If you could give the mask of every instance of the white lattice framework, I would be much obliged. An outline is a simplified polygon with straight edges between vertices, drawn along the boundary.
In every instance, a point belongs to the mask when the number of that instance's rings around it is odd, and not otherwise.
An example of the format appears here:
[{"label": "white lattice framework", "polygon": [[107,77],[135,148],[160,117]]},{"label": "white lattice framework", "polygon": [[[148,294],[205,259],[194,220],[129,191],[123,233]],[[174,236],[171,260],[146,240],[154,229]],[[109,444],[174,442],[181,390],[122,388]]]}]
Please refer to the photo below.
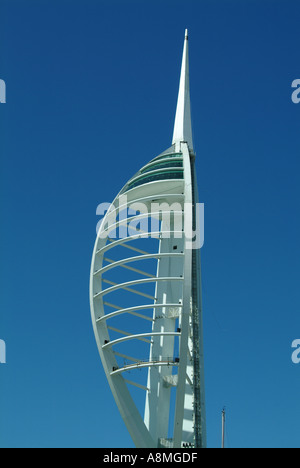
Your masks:
[{"label": "white lattice framework", "polygon": [[90,289],[91,313],[95,335],[103,366],[113,395],[122,417],[137,448],[180,447],[184,444],[199,447],[206,447],[203,356],[200,251],[190,248],[190,239],[185,235],[188,221],[195,228],[195,209],[197,201],[197,187],[194,168],[194,156],[191,127],[188,66],[188,38],[186,34],[174,134],[172,147],[157,157],[139,171],[120,192],[107,212],[99,230],[92,259]]}]

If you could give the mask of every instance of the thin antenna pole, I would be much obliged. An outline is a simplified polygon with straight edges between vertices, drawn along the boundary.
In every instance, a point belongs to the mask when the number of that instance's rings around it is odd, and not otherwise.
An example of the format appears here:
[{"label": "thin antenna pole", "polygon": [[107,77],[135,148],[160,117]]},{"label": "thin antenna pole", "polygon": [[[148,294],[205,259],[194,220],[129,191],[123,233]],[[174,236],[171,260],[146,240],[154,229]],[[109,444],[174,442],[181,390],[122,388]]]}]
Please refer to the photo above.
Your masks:
[{"label": "thin antenna pole", "polygon": [[225,407],[222,412],[222,449],[226,448],[225,447],[225,428],[226,414]]}]

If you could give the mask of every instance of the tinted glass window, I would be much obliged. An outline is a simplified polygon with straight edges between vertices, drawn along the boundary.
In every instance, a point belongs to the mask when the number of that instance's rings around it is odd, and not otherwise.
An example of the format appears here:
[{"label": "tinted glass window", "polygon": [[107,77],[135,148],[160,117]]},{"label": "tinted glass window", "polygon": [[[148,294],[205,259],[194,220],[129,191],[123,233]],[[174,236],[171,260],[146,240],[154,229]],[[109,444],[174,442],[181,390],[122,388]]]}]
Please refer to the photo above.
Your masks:
[{"label": "tinted glass window", "polygon": [[135,180],[130,183],[126,185],[122,192],[123,193],[132,189],[139,186],[152,182],[162,180],[180,179],[181,180],[184,178],[182,170],[171,170],[169,171],[164,171],[152,174],[153,175],[149,174],[141,176]]},{"label": "tinted glass window", "polygon": [[147,172],[154,171],[159,169],[170,168],[181,168],[183,167],[183,163],[182,158],[181,160],[173,161],[174,160],[166,161],[162,161],[155,163],[151,164],[141,171],[141,174],[143,174]]}]

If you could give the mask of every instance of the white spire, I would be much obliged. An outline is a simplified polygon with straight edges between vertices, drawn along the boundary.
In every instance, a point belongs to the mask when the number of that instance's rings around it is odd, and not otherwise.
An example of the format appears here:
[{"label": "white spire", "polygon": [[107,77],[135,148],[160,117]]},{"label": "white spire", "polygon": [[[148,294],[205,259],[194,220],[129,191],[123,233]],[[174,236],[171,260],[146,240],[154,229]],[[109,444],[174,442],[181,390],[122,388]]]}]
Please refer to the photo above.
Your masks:
[{"label": "white spire", "polygon": [[192,126],[191,119],[190,95],[189,72],[188,44],[188,30],[185,31],[185,36],[182,65],[179,91],[176,115],[173,138],[173,144],[183,142],[187,142],[190,150],[193,150]]}]

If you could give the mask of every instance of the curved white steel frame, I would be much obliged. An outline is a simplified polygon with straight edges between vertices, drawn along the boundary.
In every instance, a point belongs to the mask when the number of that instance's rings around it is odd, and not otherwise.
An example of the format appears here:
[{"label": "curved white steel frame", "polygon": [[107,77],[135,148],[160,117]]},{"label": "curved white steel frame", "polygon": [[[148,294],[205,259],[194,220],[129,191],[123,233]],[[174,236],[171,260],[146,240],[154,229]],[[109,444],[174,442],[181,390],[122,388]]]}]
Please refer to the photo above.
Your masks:
[{"label": "curved white steel frame", "polygon": [[[185,231],[186,221],[184,211],[186,204],[196,205],[196,193],[193,169],[194,157],[192,148],[189,107],[186,114],[186,100],[189,101],[187,40],[186,36],[173,146],[145,166],[124,188],[117,197],[106,214],[99,230],[92,258],[90,289],[91,312],[95,336],[104,369],[112,392],[122,417],[135,444],[138,448],[180,447],[184,444],[200,447],[206,447],[204,396],[200,269],[200,258],[187,245]],[[132,395],[132,390],[145,392],[144,415],[138,408],[142,400]],[[166,203],[176,208],[173,212],[174,218],[164,218]],[[112,234],[125,228],[129,234],[117,239],[113,238]],[[154,220],[157,230],[144,228]],[[128,214],[128,204],[136,209],[136,214]],[[178,229],[174,221],[182,218],[182,229]],[[154,202],[162,208],[153,212],[151,208]],[[183,130],[180,121],[182,112],[187,115],[182,119]],[[184,141],[186,129],[188,127],[188,139]],[[114,305],[114,300],[126,302]],[[126,378],[129,374],[135,379],[131,380]],[[145,250],[149,241],[150,251]],[[157,250],[152,252],[154,242]],[[195,340],[201,340],[200,346]]]}]

